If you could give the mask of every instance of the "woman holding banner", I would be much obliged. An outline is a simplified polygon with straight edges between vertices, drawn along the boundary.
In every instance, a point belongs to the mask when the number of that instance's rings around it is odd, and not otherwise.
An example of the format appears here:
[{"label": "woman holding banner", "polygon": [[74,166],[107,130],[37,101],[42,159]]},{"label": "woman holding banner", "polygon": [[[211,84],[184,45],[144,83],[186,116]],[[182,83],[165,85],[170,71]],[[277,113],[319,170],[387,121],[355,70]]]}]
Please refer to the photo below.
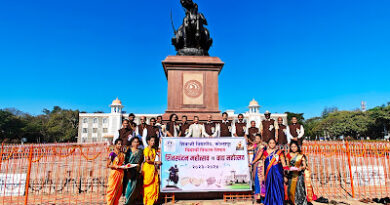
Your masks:
[{"label": "woman holding banner", "polygon": [[149,146],[144,149],[144,153],[145,161],[142,168],[142,172],[144,179],[143,181],[144,185],[143,184],[144,190],[144,197],[143,199],[144,205],[152,205],[156,202],[157,202],[159,195],[159,178],[158,171],[156,166],[160,165],[162,163],[158,161],[155,161],[156,155],[156,151],[154,147],[156,140],[157,142],[157,138],[156,136],[152,136],[147,142]]},{"label": "woman holding banner", "polygon": [[106,199],[107,201],[107,205],[118,205],[120,197],[121,197],[123,188],[122,185],[124,174],[124,170],[119,167],[124,164],[125,158],[125,154],[121,151],[122,149],[123,140],[119,138],[115,140],[115,147],[114,151],[110,153],[109,158],[107,164],[107,168],[111,169],[108,180],[107,192]]},{"label": "woman holding banner", "polygon": [[126,164],[138,164],[138,166],[128,169],[127,174],[128,172],[128,178],[129,180],[126,187],[125,194],[125,204],[135,204],[136,198],[137,200],[138,194],[142,191],[140,190],[141,186],[141,180],[142,178],[140,174],[140,167],[143,161],[143,150],[138,148],[140,144],[140,142],[139,138],[135,137],[133,137],[130,141],[130,147],[126,155],[125,160]]},{"label": "woman holding banner", "polygon": [[266,150],[265,148],[260,156],[259,154],[251,164],[253,165],[255,163],[263,157],[264,157],[265,177],[265,186],[266,190],[265,194],[264,203],[266,205],[283,205],[285,196],[284,185],[284,175],[283,167],[285,166],[284,155],[283,150],[277,149],[275,139],[271,138],[268,142],[268,146]]},{"label": "woman holding banner", "polygon": [[[265,187],[264,174],[264,162],[262,158],[253,164],[253,168],[252,173],[253,174],[255,193],[254,191],[255,198],[258,202],[263,200],[265,196],[265,191],[266,191]],[[253,162],[257,156],[262,154],[264,150],[265,146],[262,143],[261,137],[260,134],[256,134],[254,142],[253,145],[248,148],[248,150],[253,150],[254,155],[253,156]]]}]

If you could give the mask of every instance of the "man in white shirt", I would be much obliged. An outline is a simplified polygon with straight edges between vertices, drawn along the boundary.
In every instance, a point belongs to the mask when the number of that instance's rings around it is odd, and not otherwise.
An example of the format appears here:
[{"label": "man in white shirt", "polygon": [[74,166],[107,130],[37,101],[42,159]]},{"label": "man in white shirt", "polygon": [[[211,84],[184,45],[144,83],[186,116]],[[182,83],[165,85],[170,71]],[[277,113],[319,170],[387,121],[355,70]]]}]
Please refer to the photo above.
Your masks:
[{"label": "man in white shirt", "polygon": [[199,122],[199,118],[198,116],[194,116],[194,123],[190,125],[188,135],[187,133],[186,137],[201,138],[204,136],[205,132],[205,130],[204,125],[200,124]]},{"label": "man in white shirt", "polygon": [[304,133],[304,129],[302,125],[299,124],[297,119],[296,117],[292,117],[291,122],[293,123],[289,125],[288,124],[286,133],[287,131],[288,142],[295,141],[297,142],[299,146],[302,146],[303,141],[304,137],[303,138]]}]

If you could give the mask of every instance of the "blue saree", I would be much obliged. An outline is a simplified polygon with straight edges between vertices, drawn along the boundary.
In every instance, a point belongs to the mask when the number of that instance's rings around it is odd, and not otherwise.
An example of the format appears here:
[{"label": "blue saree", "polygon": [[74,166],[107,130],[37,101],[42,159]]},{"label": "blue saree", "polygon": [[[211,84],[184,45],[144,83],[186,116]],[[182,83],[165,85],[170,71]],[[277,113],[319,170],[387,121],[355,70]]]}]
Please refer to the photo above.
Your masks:
[{"label": "blue saree", "polygon": [[269,154],[268,154],[266,150],[265,150],[263,155],[266,157],[264,161],[265,173],[265,180],[266,192],[264,202],[265,205],[283,205],[284,203],[284,198],[285,194],[284,187],[284,183],[283,168],[281,163],[280,158],[282,154],[282,150],[277,150]]}]

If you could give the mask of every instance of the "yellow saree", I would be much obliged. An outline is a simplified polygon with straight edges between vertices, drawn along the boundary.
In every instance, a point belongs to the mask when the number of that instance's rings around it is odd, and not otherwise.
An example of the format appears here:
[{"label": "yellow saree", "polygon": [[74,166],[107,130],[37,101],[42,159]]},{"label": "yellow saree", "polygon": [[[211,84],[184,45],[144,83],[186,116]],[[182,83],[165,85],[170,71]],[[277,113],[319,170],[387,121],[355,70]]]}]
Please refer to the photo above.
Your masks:
[{"label": "yellow saree", "polygon": [[[292,204],[307,204],[305,193],[304,181],[304,177],[302,172],[300,171],[291,171],[288,176],[289,181],[288,182],[288,197]],[[302,154],[298,154],[294,157],[291,157],[289,153],[287,156],[288,160],[289,158],[290,164],[287,166],[293,167],[297,167],[297,168],[301,167],[304,157]]]},{"label": "yellow saree", "polygon": [[[144,178],[143,182],[144,182],[143,188],[144,186],[144,195],[143,202],[144,200],[144,205],[152,205],[158,200],[159,194],[159,179],[158,172],[154,164],[150,164],[145,162],[142,168],[142,173]],[[154,162],[156,155],[156,150],[153,148],[151,149],[148,147],[144,149],[144,157]]]},{"label": "yellow saree", "polygon": [[[122,169],[111,169],[110,172],[108,180],[107,193],[106,197],[107,203],[107,205],[117,205],[119,204],[119,200],[121,196],[123,187],[122,186],[123,179],[124,175],[124,170]],[[122,152],[118,155],[115,154],[115,152],[111,152],[113,153],[110,153],[110,158],[112,162],[113,165],[117,165],[119,166],[123,165],[125,158],[125,156]]]}]

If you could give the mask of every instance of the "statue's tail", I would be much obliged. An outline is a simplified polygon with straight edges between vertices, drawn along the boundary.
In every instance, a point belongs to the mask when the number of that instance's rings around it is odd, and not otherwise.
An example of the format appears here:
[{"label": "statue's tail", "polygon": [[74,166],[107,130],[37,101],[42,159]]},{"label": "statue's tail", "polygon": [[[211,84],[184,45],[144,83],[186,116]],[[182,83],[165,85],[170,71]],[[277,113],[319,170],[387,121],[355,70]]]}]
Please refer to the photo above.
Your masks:
[{"label": "statue's tail", "polygon": [[173,29],[175,35],[176,35],[177,31],[175,28],[172,15],[172,8],[170,14],[171,21],[171,25]]}]

